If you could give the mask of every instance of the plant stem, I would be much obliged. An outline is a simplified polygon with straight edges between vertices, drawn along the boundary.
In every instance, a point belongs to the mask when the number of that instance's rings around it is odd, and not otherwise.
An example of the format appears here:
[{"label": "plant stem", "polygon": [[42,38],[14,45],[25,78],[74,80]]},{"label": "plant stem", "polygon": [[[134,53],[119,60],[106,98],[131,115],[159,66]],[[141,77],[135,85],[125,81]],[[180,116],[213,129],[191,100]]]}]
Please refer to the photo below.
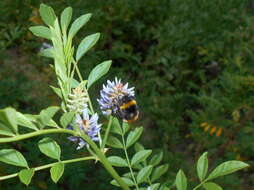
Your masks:
[{"label": "plant stem", "polygon": [[65,133],[70,134],[76,136],[77,136],[76,132],[72,130],[57,128],[59,129],[47,129],[39,130],[34,132],[26,133],[28,134],[23,134],[18,136],[10,137],[0,138],[0,143],[5,143],[18,141],[22,140],[36,136],[47,134],[56,133]]},{"label": "plant stem", "polygon": [[[74,60],[74,57],[72,61],[73,62],[73,66],[72,70],[70,74],[70,78],[73,79],[76,67],[75,65],[78,63]],[[71,71],[71,68],[70,69]]]},{"label": "plant stem", "polygon": [[74,61],[74,66],[78,75],[80,82],[84,81],[83,80],[83,78],[81,74],[77,65],[77,63],[78,62]]},{"label": "plant stem", "polygon": [[[80,158],[72,159],[61,161],[62,163],[66,164],[76,162],[82,161],[96,159],[92,156],[88,157],[84,157]],[[37,171],[49,168],[53,166],[55,164],[59,162],[54,162],[54,163],[43,165],[44,166],[35,167],[34,170]],[[3,180],[15,177],[17,177],[19,173],[16,173],[12,174],[0,177],[0,181]]]},{"label": "plant stem", "polygon": [[148,177],[148,182],[150,186],[152,185],[150,177]]},{"label": "plant stem", "polygon": [[[124,190],[130,190],[129,188],[121,178],[108,161],[107,159],[101,151],[97,146],[86,134],[82,134],[81,137],[82,138],[92,147],[100,161],[108,172],[113,176],[113,177],[119,184]],[[34,132],[29,133],[17,136],[12,137],[0,138],[0,143],[14,142],[17,141],[22,140],[36,136],[53,133],[65,133],[70,134],[75,136],[79,136],[75,131],[66,129],[44,129],[46,130],[41,130]],[[12,174],[6,179],[11,178],[17,176],[17,174]]]},{"label": "plant stem", "polygon": [[103,150],[105,147],[105,145],[107,141],[109,133],[111,128],[113,118],[114,117],[110,116],[106,131],[102,142],[101,149]]},{"label": "plant stem", "polygon": [[206,184],[207,179],[203,181],[200,183],[200,184],[193,188],[193,190],[195,190],[202,186],[205,182]]},{"label": "plant stem", "polygon": [[127,151],[126,144],[125,142],[123,129],[121,130],[122,132],[121,137],[122,135],[122,141],[124,148],[125,155],[128,165],[131,175],[136,187],[136,190],[139,190],[139,188],[135,178],[133,172],[129,158]]},{"label": "plant stem", "polygon": [[[124,190],[130,190],[126,183],[124,182],[112,166],[107,159],[104,154],[90,138],[85,134],[81,134],[81,138],[83,138],[92,148],[95,152],[98,158],[105,168],[119,184]],[[79,78],[80,82],[83,82],[83,79],[80,72],[78,66],[77,68],[77,63],[74,59],[73,61],[74,63],[74,68],[73,72],[75,69],[77,73]],[[94,113],[94,111],[90,97],[87,89],[85,89],[87,93],[88,99],[89,100],[88,102],[90,109],[93,115]],[[100,132],[99,134],[99,138],[101,139]],[[73,78],[73,73],[72,76]],[[101,143],[101,140],[100,141]]]},{"label": "plant stem", "polygon": [[112,166],[109,162],[107,158],[106,158],[104,154],[90,138],[85,134],[81,134],[81,136],[92,148],[95,152],[99,160],[103,165],[105,168],[124,190],[130,190],[126,183],[124,182]]},{"label": "plant stem", "polygon": [[66,97],[66,94],[64,92],[63,85],[60,78],[58,78],[58,84],[60,88],[62,98],[65,106],[67,107],[67,101],[68,97]]}]

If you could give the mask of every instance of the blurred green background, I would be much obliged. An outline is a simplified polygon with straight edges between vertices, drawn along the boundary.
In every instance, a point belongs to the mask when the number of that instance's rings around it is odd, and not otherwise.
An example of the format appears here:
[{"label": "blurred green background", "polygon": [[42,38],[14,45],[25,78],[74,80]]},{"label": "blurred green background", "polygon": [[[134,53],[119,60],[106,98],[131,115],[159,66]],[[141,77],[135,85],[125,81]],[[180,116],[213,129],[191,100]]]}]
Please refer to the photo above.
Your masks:
[{"label": "blurred green background", "polygon": [[[94,66],[104,60],[113,59],[113,65],[108,75],[101,80],[91,91],[91,96],[95,101],[98,96],[101,85],[107,79],[112,79],[116,76],[121,77],[125,82],[129,81],[130,85],[135,87],[141,115],[137,125],[142,125],[146,128],[142,140],[145,147],[164,151],[164,162],[169,163],[170,169],[161,181],[171,184],[174,180],[177,169],[182,168],[188,176],[189,182],[193,185],[197,180],[194,164],[203,151],[209,151],[210,163],[211,168],[222,161],[234,159],[245,161],[253,166],[254,160],[254,32],[253,1],[241,0],[96,0],[24,0],[0,0],[0,109],[10,105],[25,113],[36,113],[50,105],[58,105],[59,101],[47,85],[56,83],[54,74],[49,66],[52,61],[38,55],[40,48],[45,41],[34,36],[27,30],[29,26],[43,23],[37,14],[40,3],[45,3],[53,7],[58,15],[65,7],[70,6],[74,8],[74,18],[89,12],[94,13],[91,21],[84,27],[75,40],[77,45],[86,35],[97,32],[101,32],[101,38],[95,48],[86,55],[80,62],[80,68],[85,77]],[[34,177],[30,186],[19,184],[17,178],[0,182],[0,189],[11,190],[34,189],[50,190],[83,188],[88,189],[116,189],[108,183],[111,179],[101,166],[88,161],[67,166],[63,176],[58,184],[54,184],[50,179],[48,171],[37,172]],[[224,177],[216,181],[227,190],[254,190],[254,169],[251,167],[246,170],[230,176]],[[10,144],[24,154],[32,166],[38,166],[53,161],[40,154],[36,144],[40,138]],[[72,143],[66,141],[66,136],[54,136],[64,151],[65,159],[85,155],[85,150],[77,151]],[[18,170],[1,163],[0,168],[0,175],[6,175]],[[98,108],[96,100],[94,104]],[[105,121],[102,116],[101,122]],[[113,149],[109,152],[114,154]]]}]

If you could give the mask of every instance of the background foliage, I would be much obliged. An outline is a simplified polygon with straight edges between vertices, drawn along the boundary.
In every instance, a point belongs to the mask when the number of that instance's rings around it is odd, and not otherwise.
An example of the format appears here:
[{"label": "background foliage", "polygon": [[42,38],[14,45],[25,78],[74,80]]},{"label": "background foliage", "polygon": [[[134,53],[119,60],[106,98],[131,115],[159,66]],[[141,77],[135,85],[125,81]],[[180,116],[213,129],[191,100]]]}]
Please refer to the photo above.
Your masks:
[{"label": "background foliage", "polygon": [[[254,66],[253,17],[251,3],[243,0],[212,1],[196,0],[160,0],[149,0],[145,1],[137,0],[102,1],[98,0],[89,1],[75,0],[44,1],[36,0],[23,1],[19,0],[8,1],[2,0],[0,6],[0,109],[10,105],[21,111],[37,113],[40,109],[56,104],[58,100],[47,85],[55,83],[55,79],[49,65],[50,61],[45,58],[38,57],[38,53],[44,41],[33,36],[28,30],[29,26],[42,23],[37,13],[39,5],[42,1],[53,7],[59,13],[65,6],[72,6],[76,15],[93,12],[93,20],[79,34],[81,40],[84,36],[93,32],[101,32],[102,37],[94,50],[90,52],[80,61],[83,75],[87,75],[95,64],[106,59],[113,59],[113,66],[109,75],[103,79],[112,78],[116,75],[131,83],[137,89],[137,97],[141,112],[139,123],[145,126],[145,134],[142,143],[147,147],[164,151],[164,161],[168,163],[170,169],[165,179],[173,180],[178,168],[182,168],[186,171],[188,176],[192,176],[194,168],[192,164],[202,152],[209,150],[210,163],[217,164],[223,160],[236,159],[246,161],[253,165],[254,155],[254,120],[253,116]],[[78,163],[67,167],[63,177],[57,185],[50,182],[49,173],[43,172],[36,174],[32,183],[28,188],[21,184],[15,185],[15,189],[69,189],[81,187],[86,184],[87,189],[114,189],[109,183],[110,178],[99,166],[88,163]],[[220,183],[228,189],[243,189],[250,190],[254,185],[254,168],[250,168],[241,175],[241,180],[235,180],[237,174],[220,179]],[[36,159],[39,153],[27,140],[20,144],[12,144],[18,151],[31,153],[30,159],[35,166],[44,161]],[[67,158],[74,154],[85,154],[81,151],[76,152],[74,147],[61,136],[58,141],[64,149]],[[14,179],[0,184],[3,189],[13,189]],[[0,165],[0,173],[4,175],[14,170]],[[98,97],[99,84],[93,89],[94,99]],[[191,180],[196,180],[194,175]]]}]

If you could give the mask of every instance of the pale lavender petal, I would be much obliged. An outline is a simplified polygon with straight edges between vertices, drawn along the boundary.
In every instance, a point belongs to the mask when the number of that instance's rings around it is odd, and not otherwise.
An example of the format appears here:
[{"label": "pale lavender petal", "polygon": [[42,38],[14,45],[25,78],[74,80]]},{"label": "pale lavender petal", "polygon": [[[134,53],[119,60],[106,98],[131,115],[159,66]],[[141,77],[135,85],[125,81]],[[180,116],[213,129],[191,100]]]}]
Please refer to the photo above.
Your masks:
[{"label": "pale lavender petal", "polygon": [[76,123],[78,123],[82,122],[82,119],[80,115],[78,113],[76,116]]},{"label": "pale lavender petal", "polygon": [[83,112],[83,120],[89,120],[89,118],[88,109],[84,109]]},{"label": "pale lavender petal", "polygon": [[81,149],[82,148],[86,145],[86,142],[81,139],[78,145],[77,150]]},{"label": "pale lavender petal", "polygon": [[72,137],[67,137],[67,139],[73,142],[77,142],[79,138],[74,136],[70,136]]}]

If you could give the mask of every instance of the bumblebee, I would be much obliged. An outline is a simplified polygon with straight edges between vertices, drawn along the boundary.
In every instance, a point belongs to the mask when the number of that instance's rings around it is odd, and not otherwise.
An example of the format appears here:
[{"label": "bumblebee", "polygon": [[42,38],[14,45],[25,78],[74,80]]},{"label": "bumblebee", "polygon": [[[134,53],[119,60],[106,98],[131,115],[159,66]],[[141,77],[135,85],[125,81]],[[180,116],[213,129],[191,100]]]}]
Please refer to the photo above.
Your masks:
[{"label": "bumblebee", "polygon": [[124,120],[122,121],[129,122],[133,122],[137,120],[139,115],[139,112],[137,104],[134,96],[126,95],[124,95],[118,99],[117,109],[117,113],[116,115],[120,118]]}]

